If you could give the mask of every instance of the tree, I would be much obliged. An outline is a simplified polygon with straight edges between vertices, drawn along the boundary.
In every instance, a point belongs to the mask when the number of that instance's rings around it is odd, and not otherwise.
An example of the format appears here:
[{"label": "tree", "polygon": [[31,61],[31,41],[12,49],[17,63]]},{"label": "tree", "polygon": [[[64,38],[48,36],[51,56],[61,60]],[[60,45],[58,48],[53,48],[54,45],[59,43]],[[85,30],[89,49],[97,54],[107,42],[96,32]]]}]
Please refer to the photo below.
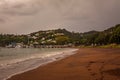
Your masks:
[{"label": "tree", "polygon": [[67,42],[68,44],[69,38],[66,36],[59,36],[55,38],[55,39],[57,43],[57,44],[62,45],[66,44]]},{"label": "tree", "polygon": [[112,35],[110,39],[110,42],[113,43],[120,44],[120,25],[117,25],[115,30],[114,30]]}]

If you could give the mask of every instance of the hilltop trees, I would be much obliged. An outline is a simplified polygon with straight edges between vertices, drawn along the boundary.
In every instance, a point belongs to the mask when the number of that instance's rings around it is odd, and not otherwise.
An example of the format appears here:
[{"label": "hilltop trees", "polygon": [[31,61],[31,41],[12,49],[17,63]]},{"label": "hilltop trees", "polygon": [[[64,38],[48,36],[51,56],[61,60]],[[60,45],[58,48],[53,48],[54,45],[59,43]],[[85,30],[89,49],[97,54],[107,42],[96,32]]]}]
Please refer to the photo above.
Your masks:
[{"label": "hilltop trees", "polygon": [[116,25],[116,26],[110,38],[110,41],[111,43],[115,43],[120,44],[120,25]]},{"label": "hilltop trees", "polygon": [[58,45],[63,45],[68,43],[69,42],[69,38],[66,36],[59,36],[55,38],[56,41]]},{"label": "hilltop trees", "polygon": [[0,46],[4,46],[8,45],[12,43],[22,43],[27,44],[28,40],[27,36],[25,35],[20,35],[6,34],[0,34]]},{"label": "hilltop trees", "polygon": [[115,26],[103,31],[91,31],[83,33],[77,33],[68,31],[65,29],[48,30],[46,31],[40,31],[29,34],[29,36],[27,35],[21,35],[5,34],[0,34],[0,46],[5,46],[12,43],[22,43],[26,45],[31,44],[38,43],[36,44],[43,45],[58,45],[73,44],[78,46],[81,45],[105,45],[114,43],[116,44],[120,44],[120,24],[119,24]]},{"label": "hilltop trees", "polygon": [[[91,40],[87,38],[88,43],[90,40],[91,42],[99,45],[105,45],[115,43],[116,44],[120,44],[120,25],[119,24],[114,27],[108,29],[104,31],[99,32],[98,34],[96,33],[98,35],[94,36],[96,35],[93,35],[94,39],[91,39]],[[93,38],[91,36],[88,37]],[[92,42],[92,41],[93,41],[94,42]]]}]

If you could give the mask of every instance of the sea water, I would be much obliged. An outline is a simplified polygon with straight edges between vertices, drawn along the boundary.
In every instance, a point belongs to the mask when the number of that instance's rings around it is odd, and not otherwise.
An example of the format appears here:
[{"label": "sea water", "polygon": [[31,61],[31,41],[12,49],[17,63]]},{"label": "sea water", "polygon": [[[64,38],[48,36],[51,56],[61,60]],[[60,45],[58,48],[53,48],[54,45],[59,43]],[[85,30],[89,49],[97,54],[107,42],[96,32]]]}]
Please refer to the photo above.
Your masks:
[{"label": "sea water", "polygon": [[37,67],[51,62],[56,61],[56,59],[60,59],[66,56],[74,54],[73,52],[77,50],[76,49],[62,48],[0,48],[0,80],[4,80],[13,75],[21,73],[32,69],[37,68]]}]

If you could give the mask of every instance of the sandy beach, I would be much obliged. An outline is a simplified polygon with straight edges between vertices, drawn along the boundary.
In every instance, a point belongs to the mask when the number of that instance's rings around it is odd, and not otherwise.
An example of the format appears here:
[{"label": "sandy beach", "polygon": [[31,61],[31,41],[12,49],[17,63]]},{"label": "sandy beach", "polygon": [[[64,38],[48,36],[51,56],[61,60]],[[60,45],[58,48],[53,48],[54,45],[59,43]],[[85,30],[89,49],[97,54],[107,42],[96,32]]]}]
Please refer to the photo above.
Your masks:
[{"label": "sandy beach", "polygon": [[40,66],[39,68],[29,71],[25,72],[21,74],[17,75],[14,76],[7,80],[120,80],[120,49],[116,49],[108,48],[110,49],[94,48],[80,48],[77,53],[64,59],[47,64],[48,65]]}]

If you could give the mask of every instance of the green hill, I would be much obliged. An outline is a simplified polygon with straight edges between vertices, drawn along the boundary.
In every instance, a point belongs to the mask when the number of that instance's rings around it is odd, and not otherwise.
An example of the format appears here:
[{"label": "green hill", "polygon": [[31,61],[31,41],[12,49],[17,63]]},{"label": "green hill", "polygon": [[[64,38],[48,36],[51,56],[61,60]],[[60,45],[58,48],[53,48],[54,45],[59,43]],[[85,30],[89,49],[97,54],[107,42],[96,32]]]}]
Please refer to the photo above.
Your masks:
[{"label": "green hill", "polygon": [[12,43],[22,43],[26,45],[34,44],[45,45],[63,45],[67,44],[80,45],[105,45],[114,43],[116,44],[120,44],[120,24],[119,24],[115,26],[110,28],[103,31],[91,31],[83,33],[79,33],[71,32],[65,29],[48,30],[44,31],[40,31],[31,33],[27,35],[22,35],[6,34],[0,34],[0,46],[5,46]]}]

